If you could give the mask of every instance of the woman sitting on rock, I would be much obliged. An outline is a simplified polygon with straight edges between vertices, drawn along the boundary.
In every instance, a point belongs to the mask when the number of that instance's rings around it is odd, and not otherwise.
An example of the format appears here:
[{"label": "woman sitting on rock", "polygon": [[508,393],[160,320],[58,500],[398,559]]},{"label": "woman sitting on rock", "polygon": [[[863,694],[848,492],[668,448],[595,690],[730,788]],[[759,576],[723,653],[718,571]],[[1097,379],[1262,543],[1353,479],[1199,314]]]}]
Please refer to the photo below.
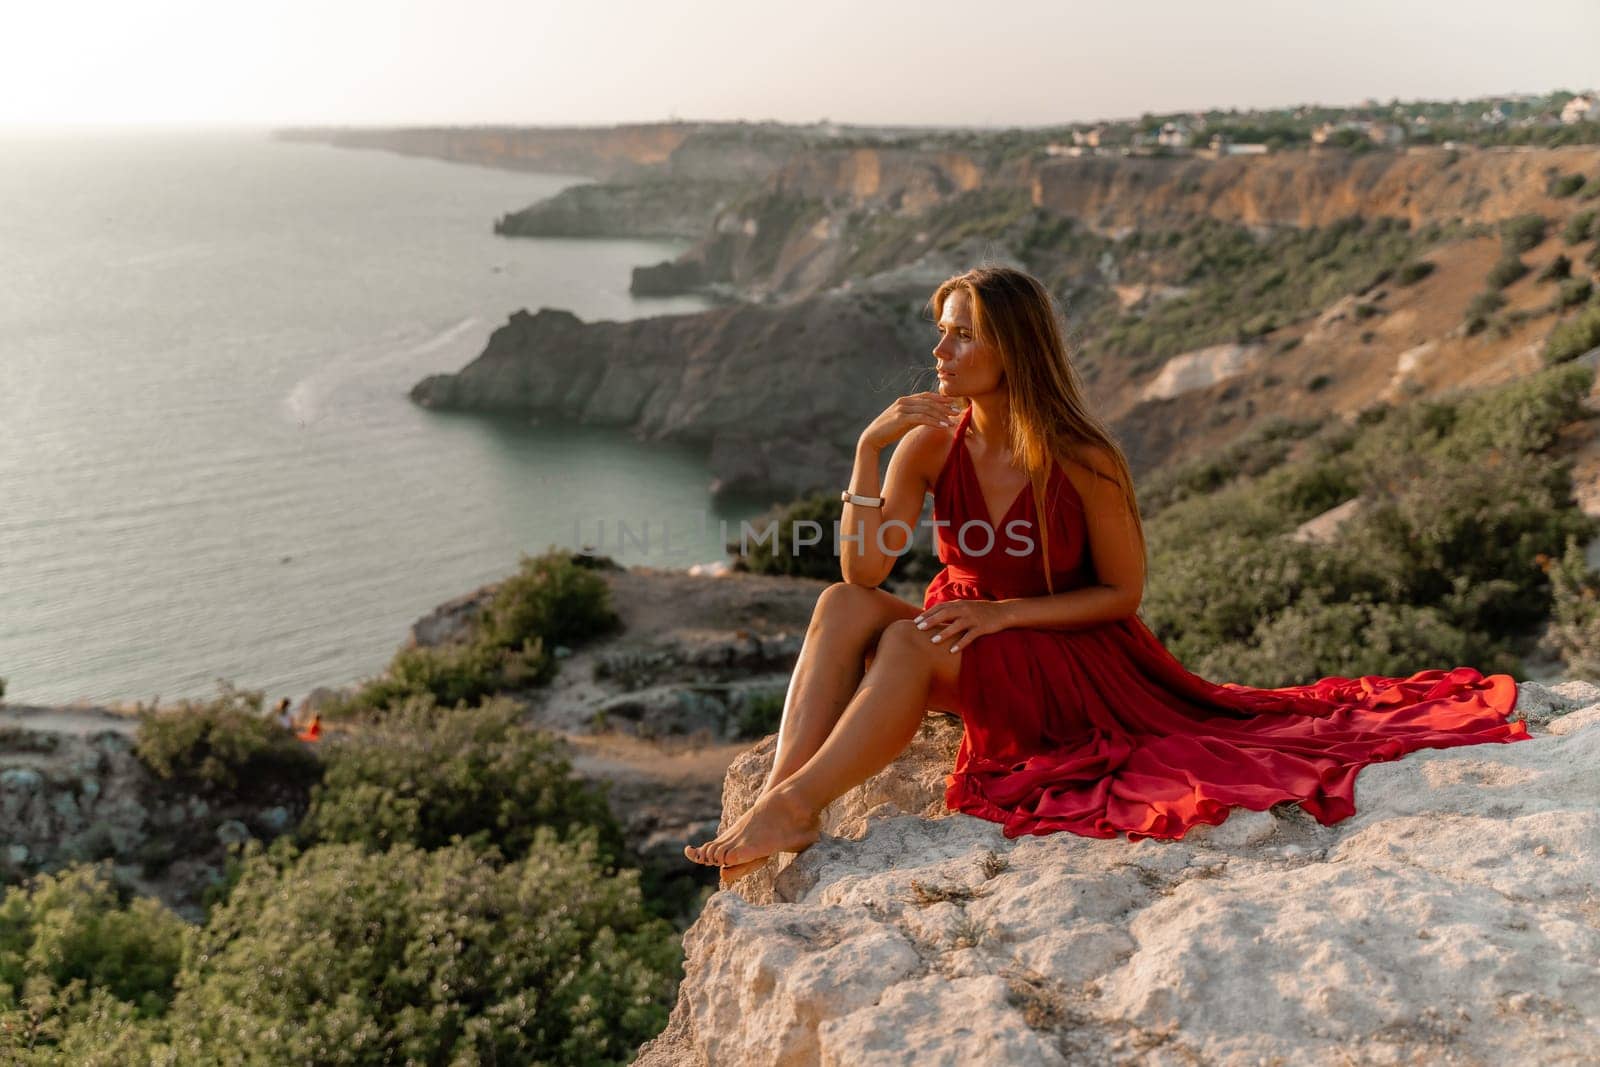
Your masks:
[{"label": "woman sitting on rock", "polygon": [[[1291,800],[1326,825],[1352,815],[1355,777],[1362,766],[1416,749],[1527,739],[1525,724],[1505,721],[1517,701],[1515,680],[1466,667],[1420,671],[1408,677],[1325,678],[1306,685],[1269,689],[1208,681],[1185,670],[1136,615],[1145,585],[1147,552],[1131,474],[1123,451],[1087,403],[1051,299],[1040,281],[1010,268],[981,267],[946,280],[931,297],[939,337],[933,353],[939,391],[899,397],[861,432],[841,525],[843,580],[822,591],[788,689],[772,770],[756,803],[715,839],[684,850],[697,863],[721,866],[724,885],[749,873],[777,852],[799,852],[818,840],[821,812],[830,802],[887,765],[908,746],[929,707],[960,715],[965,732],[945,794],[949,808],[1001,823],[1007,837],[1064,830],[1091,837],[1180,838],[1194,825],[1222,823],[1234,805],[1258,811]],[[940,571],[929,584],[921,611],[880,588],[931,493]],[[897,440],[881,493],[880,453]]]}]

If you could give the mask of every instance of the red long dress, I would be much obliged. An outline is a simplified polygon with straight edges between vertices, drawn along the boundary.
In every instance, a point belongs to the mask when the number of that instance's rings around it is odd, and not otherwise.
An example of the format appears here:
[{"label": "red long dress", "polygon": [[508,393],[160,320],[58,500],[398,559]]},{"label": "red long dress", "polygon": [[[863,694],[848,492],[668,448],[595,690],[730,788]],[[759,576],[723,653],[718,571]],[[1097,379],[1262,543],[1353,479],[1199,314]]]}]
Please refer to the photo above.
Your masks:
[{"label": "red long dress", "polygon": [[[946,793],[947,807],[1002,824],[1005,837],[1065,830],[1089,837],[1180,838],[1194,825],[1222,823],[1235,805],[1258,811],[1292,800],[1326,826],[1353,814],[1355,777],[1369,763],[1396,759],[1416,749],[1529,739],[1523,721],[1506,722],[1517,700],[1516,682],[1507,674],[1485,676],[1472,667],[1421,671],[1408,677],[1328,677],[1306,685],[1269,689],[1213,683],[1187,671],[1136,616],[1072,629],[1015,628],[977,637],[962,649],[959,692],[964,735]],[[994,600],[1045,595],[1034,494],[1025,486],[995,528],[994,548],[985,552],[988,518],[974,465],[965,446],[968,407],[934,487],[935,534],[942,569],[927,587],[924,606],[961,598]],[[1045,493],[1055,591],[1060,592],[1095,584],[1082,502],[1059,462],[1052,469]],[[1020,533],[1036,543],[1028,555],[1007,554],[1027,547],[1006,531],[1019,518],[1031,524]],[[960,524],[980,520],[967,530],[962,551]]]}]

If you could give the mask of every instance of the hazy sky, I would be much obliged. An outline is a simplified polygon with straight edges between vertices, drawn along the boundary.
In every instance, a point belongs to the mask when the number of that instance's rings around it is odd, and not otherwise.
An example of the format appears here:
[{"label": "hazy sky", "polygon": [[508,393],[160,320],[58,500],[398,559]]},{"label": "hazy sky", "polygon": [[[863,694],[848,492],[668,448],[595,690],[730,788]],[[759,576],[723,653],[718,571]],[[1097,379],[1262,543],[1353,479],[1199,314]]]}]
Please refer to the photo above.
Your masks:
[{"label": "hazy sky", "polygon": [[1179,109],[1466,96],[1600,86],[1600,0],[1117,0],[1113,2],[966,2],[897,0],[771,4],[752,0],[556,3],[533,0],[16,0],[7,4],[0,41],[0,124],[605,123],[689,118],[878,123],[1033,125]]}]

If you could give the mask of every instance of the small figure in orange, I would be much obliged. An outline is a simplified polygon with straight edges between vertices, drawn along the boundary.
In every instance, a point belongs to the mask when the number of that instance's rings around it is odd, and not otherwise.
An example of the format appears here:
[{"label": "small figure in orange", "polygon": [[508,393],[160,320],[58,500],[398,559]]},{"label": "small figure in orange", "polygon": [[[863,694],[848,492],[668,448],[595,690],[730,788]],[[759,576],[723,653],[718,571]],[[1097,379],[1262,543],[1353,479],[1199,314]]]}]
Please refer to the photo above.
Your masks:
[{"label": "small figure in orange", "polygon": [[312,719],[305,729],[296,735],[300,741],[315,742],[319,740],[322,732],[319,712],[313,715]]}]

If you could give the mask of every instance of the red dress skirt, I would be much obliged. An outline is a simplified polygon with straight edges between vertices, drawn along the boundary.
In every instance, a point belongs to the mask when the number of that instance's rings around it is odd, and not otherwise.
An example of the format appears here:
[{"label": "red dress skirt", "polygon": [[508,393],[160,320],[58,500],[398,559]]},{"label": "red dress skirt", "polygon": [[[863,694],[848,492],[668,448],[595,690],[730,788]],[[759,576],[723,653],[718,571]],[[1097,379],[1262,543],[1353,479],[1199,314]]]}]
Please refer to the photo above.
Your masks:
[{"label": "red dress skirt", "polygon": [[[1529,739],[1524,722],[1507,720],[1518,698],[1515,680],[1507,674],[1485,676],[1472,667],[1420,671],[1408,677],[1327,677],[1306,685],[1269,689],[1213,683],[1185,670],[1137,616],[1073,629],[1014,628],[976,637],[962,649],[958,709],[965,731],[946,793],[947,807],[1002,824],[1007,837],[1064,830],[1089,837],[1180,838],[1196,824],[1221,824],[1235,805],[1258,811],[1291,800],[1325,825],[1353,814],[1355,777],[1369,763],[1396,759],[1413,750]],[[924,607],[952,599],[1002,599],[1045,595],[1033,494],[1025,486],[989,538],[987,514],[976,472],[964,443],[969,407],[934,487],[934,516],[941,570],[927,586]],[[1095,585],[1082,501],[1059,463],[1052,470],[1045,495],[1055,591]]]}]

